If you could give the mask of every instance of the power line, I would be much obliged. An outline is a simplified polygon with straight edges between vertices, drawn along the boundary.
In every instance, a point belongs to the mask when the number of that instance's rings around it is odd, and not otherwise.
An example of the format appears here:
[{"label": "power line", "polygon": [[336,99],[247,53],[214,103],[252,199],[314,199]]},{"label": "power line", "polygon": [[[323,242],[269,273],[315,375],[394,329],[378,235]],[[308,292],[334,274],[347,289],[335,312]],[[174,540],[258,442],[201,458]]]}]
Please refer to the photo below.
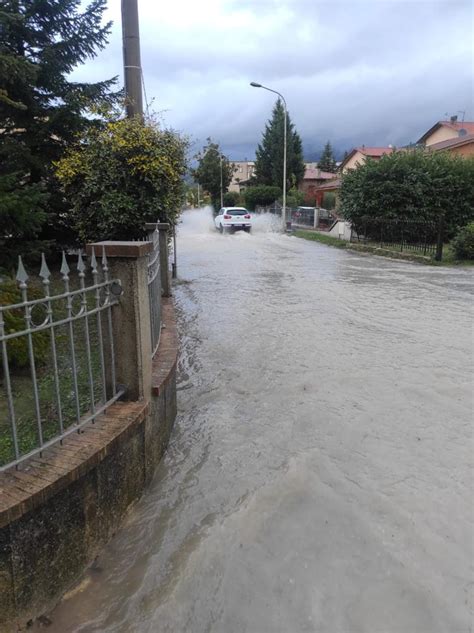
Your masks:
[{"label": "power line", "polygon": [[146,114],[148,118],[149,116],[149,106],[148,102],[147,97],[145,82],[144,77],[143,70],[141,67],[140,72],[141,70],[141,75],[143,90],[145,102],[146,110]]}]

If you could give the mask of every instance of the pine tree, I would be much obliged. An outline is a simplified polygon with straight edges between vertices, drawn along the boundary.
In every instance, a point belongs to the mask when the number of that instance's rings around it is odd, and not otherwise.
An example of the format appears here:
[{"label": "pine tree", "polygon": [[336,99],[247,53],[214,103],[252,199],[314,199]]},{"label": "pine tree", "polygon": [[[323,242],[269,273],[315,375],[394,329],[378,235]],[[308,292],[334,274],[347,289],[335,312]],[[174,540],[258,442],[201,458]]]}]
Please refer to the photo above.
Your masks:
[{"label": "pine tree", "polygon": [[[105,46],[110,24],[100,24],[107,0],[94,0],[82,11],[80,0],[1,0],[0,10],[0,172],[4,177],[0,182],[0,240],[2,243],[0,265],[7,265],[16,243],[40,239],[46,240],[57,237],[58,219],[64,217],[66,208],[53,174],[53,162],[58,160],[77,134],[95,123],[85,114],[94,107],[115,101],[119,95],[111,92],[116,79],[95,83],[80,83],[69,81],[68,76],[76,66],[95,56]],[[7,211],[12,209],[12,199],[16,199],[16,203],[21,210],[19,214]]]},{"label": "pine tree", "polygon": [[204,190],[210,194],[212,203],[215,209],[220,208],[221,178],[221,168],[222,170],[222,184],[223,194],[227,191],[234,172],[234,165],[224,156],[223,156],[217,143],[213,143],[211,138],[207,138],[207,144],[203,149],[201,153],[197,155],[198,165],[196,169],[192,170],[192,174],[196,182],[200,184]]},{"label": "pine tree", "polygon": [[328,140],[324,147],[320,160],[318,162],[318,166],[320,170],[328,172],[335,172],[337,167],[332,148],[330,141]]},{"label": "pine tree", "polygon": [[[283,178],[284,124],[284,106],[279,98],[272,111],[272,117],[266,125],[262,140],[257,149],[255,166],[256,182],[260,184],[281,187]],[[296,131],[287,112],[287,188],[298,185],[304,177],[305,168],[304,164],[301,138]]]}]

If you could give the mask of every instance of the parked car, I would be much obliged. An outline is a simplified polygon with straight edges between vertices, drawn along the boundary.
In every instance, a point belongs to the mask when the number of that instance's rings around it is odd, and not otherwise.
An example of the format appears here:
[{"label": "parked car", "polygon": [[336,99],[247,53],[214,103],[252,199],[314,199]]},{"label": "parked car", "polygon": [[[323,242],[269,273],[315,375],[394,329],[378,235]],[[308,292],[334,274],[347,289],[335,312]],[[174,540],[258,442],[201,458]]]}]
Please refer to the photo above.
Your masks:
[{"label": "parked car", "polygon": [[222,207],[220,210],[214,220],[216,228],[222,233],[226,231],[244,230],[250,233],[251,229],[251,223],[252,217],[250,213],[247,209],[240,207]]}]

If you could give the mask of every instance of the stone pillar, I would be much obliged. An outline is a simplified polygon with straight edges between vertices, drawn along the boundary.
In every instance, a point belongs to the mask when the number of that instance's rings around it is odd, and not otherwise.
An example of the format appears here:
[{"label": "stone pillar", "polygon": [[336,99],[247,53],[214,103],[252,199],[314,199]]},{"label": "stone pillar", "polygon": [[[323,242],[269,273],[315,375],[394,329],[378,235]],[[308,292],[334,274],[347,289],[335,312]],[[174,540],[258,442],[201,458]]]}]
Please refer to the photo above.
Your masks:
[{"label": "stone pillar", "polygon": [[86,250],[89,256],[94,248],[97,257],[101,258],[104,248],[108,262],[110,279],[119,279],[124,293],[120,296],[119,304],[112,308],[112,320],[116,367],[116,383],[125,385],[127,389],[125,397],[128,400],[149,400],[151,396],[152,360],[150,314],[148,282],[148,255],[152,250],[153,246],[151,242],[105,241],[87,245]]}]

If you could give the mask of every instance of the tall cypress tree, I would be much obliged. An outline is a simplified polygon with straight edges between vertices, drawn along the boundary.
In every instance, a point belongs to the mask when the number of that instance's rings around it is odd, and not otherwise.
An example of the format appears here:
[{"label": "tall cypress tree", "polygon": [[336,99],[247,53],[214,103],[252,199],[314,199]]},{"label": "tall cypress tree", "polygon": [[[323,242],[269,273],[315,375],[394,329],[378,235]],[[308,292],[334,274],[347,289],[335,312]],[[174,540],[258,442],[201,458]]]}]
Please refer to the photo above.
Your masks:
[{"label": "tall cypress tree", "polygon": [[324,147],[323,152],[319,161],[318,162],[318,166],[320,170],[330,172],[335,172],[337,167],[332,148],[330,141],[328,140]]},{"label": "tall cypress tree", "polygon": [[[272,111],[272,117],[266,125],[262,140],[257,149],[255,166],[256,180],[257,184],[271,185],[281,187],[283,178],[284,122],[285,113],[282,101],[278,99]],[[295,186],[303,179],[305,170],[301,138],[295,129],[287,112],[287,187]]]},{"label": "tall cypress tree", "polygon": [[66,208],[52,172],[52,163],[60,158],[68,144],[87,126],[95,123],[86,114],[92,107],[117,100],[118,94],[111,92],[116,78],[96,83],[80,83],[71,81],[68,76],[76,66],[95,56],[106,44],[110,24],[101,24],[107,0],[94,0],[81,11],[81,0],[0,0],[0,174],[0,266],[8,264],[16,251],[31,250],[31,242],[55,239],[58,235],[59,218],[64,218]]}]

